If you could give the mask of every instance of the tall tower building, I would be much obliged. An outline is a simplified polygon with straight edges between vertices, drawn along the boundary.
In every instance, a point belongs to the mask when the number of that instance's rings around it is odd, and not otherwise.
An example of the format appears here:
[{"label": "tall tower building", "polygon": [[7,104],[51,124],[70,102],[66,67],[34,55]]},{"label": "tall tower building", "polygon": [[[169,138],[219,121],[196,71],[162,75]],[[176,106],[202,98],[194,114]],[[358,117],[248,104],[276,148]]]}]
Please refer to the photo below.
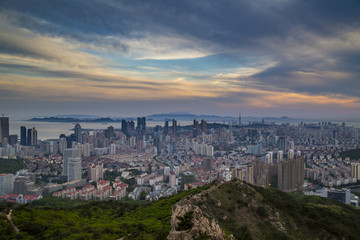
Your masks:
[{"label": "tall tower building", "polygon": [[103,179],[103,165],[104,164],[100,163],[97,165],[93,164],[89,164],[88,167],[88,179],[91,181],[97,181],[101,179]]},{"label": "tall tower building", "polygon": [[38,145],[37,131],[34,126],[32,129],[28,129],[27,132],[27,146],[34,146]]},{"label": "tall tower building", "polygon": [[14,179],[14,175],[12,174],[0,174],[0,195],[4,195],[13,193]]},{"label": "tall tower building", "polygon": [[177,122],[174,118],[172,121],[172,131],[173,137],[176,137],[177,127]]},{"label": "tall tower building", "polygon": [[194,118],[193,125],[193,137],[196,138],[199,134],[199,133],[200,128],[199,130],[199,124],[197,120],[195,119]]},{"label": "tall tower building", "polygon": [[205,133],[206,133],[207,129],[207,124],[205,120],[203,118],[201,121],[201,131]]},{"label": "tall tower building", "polygon": [[79,123],[77,123],[74,128],[74,130],[75,138],[76,142],[82,143],[82,131],[81,127]]},{"label": "tall tower building", "polygon": [[9,135],[9,119],[8,117],[4,117],[4,113],[3,115],[0,119],[0,143],[3,143],[5,139],[4,138],[8,139]]},{"label": "tall tower building", "polygon": [[166,118],[164,128],[164,133],[166,136],[169,132],[169,122]]},{"label": "tall tower building", "polygon": [[28,145],[25,143],[27,142],[26,135],[26,128],[25,126],[21,126],[20,129],[20,135],[21,139],[20,144],[24,146]]},{"label": "tall tower building", "polygon": [[137,129],[141,131],[145,131],[146,129],[146,118],[144,117],[138,117],[137,120]]},{"label": "tall tower building", "polygon": [[285,160],[278,162],[278,188],[281,190],[286,191],[290,191],[296,188],[298,188],[302,186],[304,182],[305,173],[304,162],[304,157],[302,156],[297,156],[294,158],[289,158]]},{"label": "tall tower building", "polygon": [[246,168],[246,182],[254,185],[255,184],[254,177],[254,167],[251,165],[247,165]]},{"label": "tall tower building", "polygon": [[63,152],[63,171],[64,175],[68,176],[68,172],[69,166],[68,168],[69,159],[72,158],[77,158],[81,156],[80,153],[80,149],[72,148],[68,148],[70,149],[64,149]]},{"label": "tall tower building", "polygon": [[76,179],[81,179],[81,167],[82,169],[81,162],[81,157],[77,157],[73,158],[72,157],[68,158],[68,171],[67,180],[69,181],[78,180]]},{"label": "tall tower building", "polygon": [[282,136],[279,138],[278,147],[279,145],[279,150],[283,151],[283,153],[286,153],[286,140],[284,136]]},{"label": "tall tower building", "polygon": [[122,132],[126,135],[128,134],[128,122],[124,119],[122,119],[121,128]]},{"label": "tall tower building", "polygon": [[239,113],[239,124],[241,127],[242,124],[241,113]]},{"label": "tall tower building", "polygon": [[351,164],[351,177],[356,178],[358,180],[360,180],[360,162],[354,162],[352,163]]},{"label": "tall tower building", "polygon": [[273,162],[273,152],[268,152],[265,156],[265,163],[268,164],[272,164]]}]

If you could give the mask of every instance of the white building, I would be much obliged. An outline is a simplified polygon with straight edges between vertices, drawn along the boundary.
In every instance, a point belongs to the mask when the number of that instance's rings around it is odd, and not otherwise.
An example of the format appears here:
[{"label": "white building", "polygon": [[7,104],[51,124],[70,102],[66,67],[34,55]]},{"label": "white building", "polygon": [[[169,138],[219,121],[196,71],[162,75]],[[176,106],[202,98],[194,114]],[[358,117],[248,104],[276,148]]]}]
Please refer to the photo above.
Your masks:
[{"label": "white building", "polygon": [[112,155],[116,154],[116,146],[114,143],[110,145],[110,153],[108,154]]},{"label": "white building", "polygon": [[68,166],[69,158],[76,158],[81,157],[79,149],[71,148],[69,149],[64,149],[63,152],[63,171],[64,175],[68,176],[68,171],[69,167]]},{"label": "white building", "polygon": [[81,157],[77,157],[73,158],[69,158],[68,161],[68,169],[67,174],[68,172],[68,179],[67,177],[68,182],[71,181],[79,179],[81,179],[81,168],[82,170],[81,161]]},{"label": "white building", "polygon": [[0,174],[0,195],[12,194],[11,193],[13,192],[14,180],[14,175],[12,174]]}]

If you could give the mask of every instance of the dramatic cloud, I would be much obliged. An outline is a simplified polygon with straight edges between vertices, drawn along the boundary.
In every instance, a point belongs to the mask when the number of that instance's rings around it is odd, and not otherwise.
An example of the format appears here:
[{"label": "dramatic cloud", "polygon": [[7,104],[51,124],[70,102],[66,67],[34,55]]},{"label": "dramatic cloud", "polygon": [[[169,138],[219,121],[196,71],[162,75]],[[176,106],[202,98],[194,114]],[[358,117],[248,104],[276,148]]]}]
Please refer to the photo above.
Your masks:
[{"label": "dramatic cloud", "polygon": [[85,109],[85,105],[102,105],[102,114],[117,115],[110,106],[122,103],[115,111],[129,112],[144,111],[155,112],[173,110],[234,115],[240,110],[253,115],[287,115],[314,117],[360,116],[360,8],[360,2],[355,0],[343,2],[330,0],[308,1],[295,0],[257,1],[248,0],[238,1],[231,0],[219,1],[152,1],[80,0],[76,1],[62,0],[6,0],[0,2],[0,77],[1,101],[7,101],[6,111],[11,112],[23,110],[19,103],[45,101],[50,105],[64,106],[72,111],[70,102],[80,104]]}]

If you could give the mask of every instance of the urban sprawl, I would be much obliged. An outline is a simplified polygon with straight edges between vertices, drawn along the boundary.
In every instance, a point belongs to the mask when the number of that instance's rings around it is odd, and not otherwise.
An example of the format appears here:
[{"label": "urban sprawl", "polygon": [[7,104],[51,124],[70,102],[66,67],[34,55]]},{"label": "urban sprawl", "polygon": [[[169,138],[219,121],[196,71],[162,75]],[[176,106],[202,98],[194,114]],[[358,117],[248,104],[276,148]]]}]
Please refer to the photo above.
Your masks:
[{"label": "urban sprawl", "polygon": [[261,187],[274,187],[284,191],[300,191],[306,194],[330,198],[358,206],[358,197],[350,193],[349,186],[355,186],[360,179],[360,164],[358,160],[340,156],[341,152],[359,148],[359,129],[345,124],[326,122],[288,124],[279,124],[264,122],[241,123],[241,116],[237,122],[222,123],[209,123],[204,120],[194,120],[192,125],[180,127],[175,119],[165,120],[164,124],[153,127],[147,127],[145,116],[136,120],[122,120],[120,129],[105,126],[103,130],[84,131],[79,123],[75,125],[73,134],[69,135],[61,134],[58,139],[38,140],[36,128],[20,127],[20,135],[9,134],[9,117],[2,116],[1,120],[0,139],[0,163],[6,159],[23,159],[27,167],[15,173],[0,173],[0,201],[24,203],[40,199],[46,194],[53,197],[85,200],[128,199],[152,201],[175,194],[180,191],[204,185],[213,181],[230,181],[235,178]]}]

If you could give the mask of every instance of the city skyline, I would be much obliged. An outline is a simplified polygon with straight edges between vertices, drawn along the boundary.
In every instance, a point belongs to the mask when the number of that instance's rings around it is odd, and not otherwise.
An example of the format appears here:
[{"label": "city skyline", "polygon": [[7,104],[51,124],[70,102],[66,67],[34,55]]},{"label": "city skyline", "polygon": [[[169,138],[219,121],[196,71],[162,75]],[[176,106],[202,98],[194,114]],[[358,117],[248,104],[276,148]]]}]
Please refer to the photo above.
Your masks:
[{"label": "city skyline", "polygon": [[2,112],[13,118],[67,114],[93,114],[103,116],[119,116],[123,117],[144,116],[156,113],[183,112],[236,117],[240,111],[246,116],[260,116],[279,117],[285,115],[295,118],[324,119],[360,119],[360,85],[358,68],[360,52],[360,2],[319,1],[308,3],[300,0],[210,2],[206,1],[151,2],[97,1],[1,1],[0,22],[0,81]]}]

